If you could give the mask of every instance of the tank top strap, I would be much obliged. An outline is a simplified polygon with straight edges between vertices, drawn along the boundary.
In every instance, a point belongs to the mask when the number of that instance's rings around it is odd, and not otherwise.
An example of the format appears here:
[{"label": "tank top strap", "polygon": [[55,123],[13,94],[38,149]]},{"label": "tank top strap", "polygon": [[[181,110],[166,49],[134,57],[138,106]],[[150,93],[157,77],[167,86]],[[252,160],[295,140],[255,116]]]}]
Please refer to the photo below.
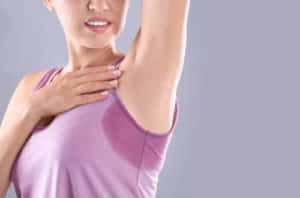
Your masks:
[{"label": "tank top strap", "polygon": [[35,91],[41,88],[47,83],[51,76],[53,76],[53,73],[59,69],[56,68],[52,68],[48,70],[42,77],[35,86],[34,85],[33,91]]},{"label": "tank top strap", "polygon": [[116,66],[114,67],[119,68],[119,66],[122,61],[125,57],[126,56],[123,56],[120,58],[111,65]]}]

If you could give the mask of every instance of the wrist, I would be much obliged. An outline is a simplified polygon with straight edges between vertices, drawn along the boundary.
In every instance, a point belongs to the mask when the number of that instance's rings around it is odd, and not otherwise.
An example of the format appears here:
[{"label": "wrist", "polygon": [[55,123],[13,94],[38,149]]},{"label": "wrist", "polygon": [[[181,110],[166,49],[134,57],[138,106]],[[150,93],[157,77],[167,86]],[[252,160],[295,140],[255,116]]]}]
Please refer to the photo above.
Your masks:
[{"label": "wrist", "polygon": [[26,135],[31,132],[34,127],[36,126],[40,119],[39,115],[26,106],[26,108],[24,108],[20,106],[16,106],[15,110],[14,114],[15,112],[14,120],[4,120],[1,125],[1,129],[4,129],[11,130],[16,127],[18,127],[21,129],[22,133],[22,134],[26,134]]},{"label": "wrist", "polygon": [[43,112],[41,106],[37,104],[35,96],[31,96],[29,100],[28,99],[28,104],[27,104],[21,117],[25,119],[28,119],[34,122],[38,122],[37,123],[41,120],[43,116]]},{"label": "wrist", "polygon": [[22,122],[26,121],[24,122],[29,122],[33,124],[34,125],[38,123],[40,121],[41,117],[39,113],[35,110],[34,109],[29,107],[29,108],[24,109],[20,115],[19,119],[21,120],[18,120]]}]

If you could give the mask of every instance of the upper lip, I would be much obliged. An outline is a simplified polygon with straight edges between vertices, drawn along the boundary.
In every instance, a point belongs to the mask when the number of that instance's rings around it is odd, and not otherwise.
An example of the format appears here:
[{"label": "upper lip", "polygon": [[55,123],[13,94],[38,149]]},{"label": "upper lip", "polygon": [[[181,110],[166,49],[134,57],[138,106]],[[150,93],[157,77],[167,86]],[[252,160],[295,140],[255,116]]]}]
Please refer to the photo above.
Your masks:
[{"label": "upper lip", "polygon": [[108,19],[103,17],[95,16],[96,17],[92,17],[85,21],[85,22],[92,21],[102,21],[106,22],[111,23],[109,19],[108,21]]}]

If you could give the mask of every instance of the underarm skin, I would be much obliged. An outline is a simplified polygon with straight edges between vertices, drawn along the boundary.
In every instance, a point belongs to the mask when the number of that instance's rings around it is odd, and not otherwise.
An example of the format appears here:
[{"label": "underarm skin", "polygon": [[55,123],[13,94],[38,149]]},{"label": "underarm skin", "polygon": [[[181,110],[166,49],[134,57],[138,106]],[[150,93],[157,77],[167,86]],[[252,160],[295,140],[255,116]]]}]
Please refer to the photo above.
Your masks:
[{"label": "underarm skin", "polygon": [[[152,70],[156,70],[157,74],[162,73],[173,73],[178,75],[182,71],[178,69],[182,67],[185,49],[187,18],[190,0],[142,0],[142,14],[140,34],[140,41],[138,44],[136,52],[137,54],[137,64],[146,65],[143,63],[149,63],[153,61],[160,64],[155,65],[151,65]],[[1,126],[0,131],[0,198],[4,198],[10,182],[9,179],[12,166],[15,159],[18,153],[28,137],[38,122],[38,118],[32,113],[29,113],[21,117],[20,117],[8,126]],[[167,59],[164,57],[173,57]],[[164,66],[162,70],[161,64]]]}]

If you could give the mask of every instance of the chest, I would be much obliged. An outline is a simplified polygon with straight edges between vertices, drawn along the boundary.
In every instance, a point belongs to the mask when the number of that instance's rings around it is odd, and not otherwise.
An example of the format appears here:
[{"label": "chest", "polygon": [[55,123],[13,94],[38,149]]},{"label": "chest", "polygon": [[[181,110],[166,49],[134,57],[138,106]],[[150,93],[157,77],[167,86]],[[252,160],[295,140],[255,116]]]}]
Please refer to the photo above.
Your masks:
[{"label": "chest", "polygon": [[110,97],[107,101],[98,101],[90,104],[82,105],[60,114],[55,117],[44,119],[36,130],[33,131],[31,136],[26,143],[23,150],[23,157],[35,153],[35,155],[48,155],[47,158],[68,159],[71,161],[90,161],[104,159],[108,157],[116,160],[120,158],[135,166],[139,160],[143,146],[145,134],[141,133],[122,110],[111,92]]}]

